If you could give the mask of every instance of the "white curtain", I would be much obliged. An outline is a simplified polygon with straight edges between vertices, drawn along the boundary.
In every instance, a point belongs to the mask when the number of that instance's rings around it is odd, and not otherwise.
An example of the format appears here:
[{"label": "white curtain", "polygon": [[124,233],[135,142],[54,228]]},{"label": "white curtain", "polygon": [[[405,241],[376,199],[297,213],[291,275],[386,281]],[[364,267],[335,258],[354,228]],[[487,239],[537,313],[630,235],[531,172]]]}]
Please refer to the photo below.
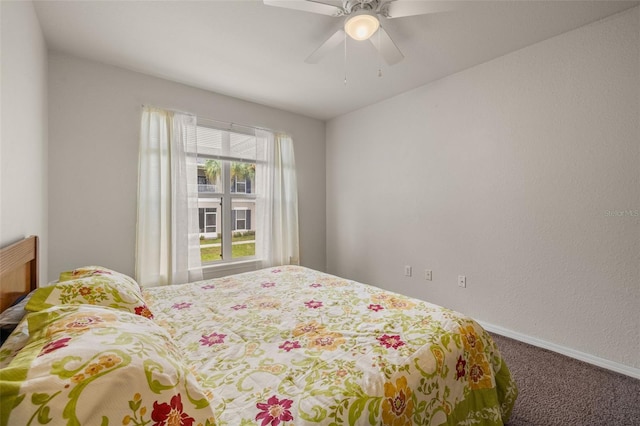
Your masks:
[{"label": "white curtain", "polygon": [[282,134],[274,134],[264,131],[255,131],[258,138],[258,159],[256,175],[257,185],[257,202],[256,257],[262,260],[262,266],[267,267],[293,263],[299,264],[299,243],[297,187],[293,142],[289,136]]},{"label": "white curtain", "polygon": [[196,116],[150,107],[144,107],[142,116],[139,158],[137,229],[136,242],[136,279],[142,286],[151,286],[182,283],[202,279],[202,270],[199,241],[196,141]]}]

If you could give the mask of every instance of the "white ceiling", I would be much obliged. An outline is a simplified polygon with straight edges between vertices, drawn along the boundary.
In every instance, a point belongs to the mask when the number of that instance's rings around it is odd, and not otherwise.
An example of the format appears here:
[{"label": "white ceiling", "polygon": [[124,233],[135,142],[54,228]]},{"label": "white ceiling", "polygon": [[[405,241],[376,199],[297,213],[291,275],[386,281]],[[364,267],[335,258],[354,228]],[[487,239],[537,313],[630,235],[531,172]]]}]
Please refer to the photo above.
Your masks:
[{"label": "white ceiling", "polygon": [[[239,0],[229,1],[49,1],[35,1],[37,14],[50,49],[191,85],[196,87],[325,120],[373,103],[637,5],[639,1],[461,1],[454,12],[384,20],[383,25],[406,57],[402,62],[390,67],[382,63],[382,78],[378,77],[379,58],[371,43],[348,40],[346,66],[343,45],[336,49],[315,66],[304,63],[304,59],[341,25],[341,19],[286,9],[266,6],[260,1]],[[340,1],[325,1],[339,5]],[[344,85],[345,69],[348,81]]]}]

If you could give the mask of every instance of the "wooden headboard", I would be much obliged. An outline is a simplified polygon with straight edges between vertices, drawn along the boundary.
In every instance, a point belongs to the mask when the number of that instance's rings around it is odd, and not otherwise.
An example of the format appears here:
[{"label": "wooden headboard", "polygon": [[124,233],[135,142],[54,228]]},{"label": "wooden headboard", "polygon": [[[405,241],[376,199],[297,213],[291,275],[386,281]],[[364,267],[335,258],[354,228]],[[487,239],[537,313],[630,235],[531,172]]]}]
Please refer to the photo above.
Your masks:
[{"label": "wooden headboard", "polygon": [[38,236],[31,236],[6,247],[0,249],[0,312],[9,307],[18,297],[27,293],[37,288],[38,284],[38,272],[39,268],[38,259]]}]

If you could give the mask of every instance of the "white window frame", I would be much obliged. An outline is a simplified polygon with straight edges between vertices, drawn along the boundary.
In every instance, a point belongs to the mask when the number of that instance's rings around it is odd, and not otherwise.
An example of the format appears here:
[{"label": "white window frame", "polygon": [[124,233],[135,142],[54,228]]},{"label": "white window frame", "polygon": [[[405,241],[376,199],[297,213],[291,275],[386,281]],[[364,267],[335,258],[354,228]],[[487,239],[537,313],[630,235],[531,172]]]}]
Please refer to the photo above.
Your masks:
[{"label": "white window frame", "polygon": [[[232,132],[203,124],[197,123],[198,127],[210,128],[220,132],[222,136],[222,155],[216,156],[198,153],[198,157],[206,159],[214,159],[221,162],[221,167],[220,186],[223,192],[207,193],[205,198],[216,198],[220,200],[220,206],[221,220],[220,225],[221,231],[217,233],[221,238],[221,260],[203,263],[203,267],[212,266],[216,266],[242,262],[259,260],[255,255],[238,258],[232,258],[232,238],[233,234],[232,225],[232,210],[233,200],[256,200],[255,190],[248,194],[245,192],[231,192],[231,164],[233,161],[252,162],[257,163],[257,160],[249,160],[231,156],[231,134],[240,132]],[[245,181],[245,191],[246,189],[246,179]],[[246,226],[246,216],[245,218],[245,228]]]},{"label": "white window frame", "polygon": [[[247,184],[247,180],[245,179],[240,180],[236,179],[235,184],[235,193],[238,194],[246,193]],[[238,187],[239,183],[240,184],[244,185],[244,188],[241,192]]]},{"label": "white window frame", "polygon": [[[238,209],[233,209],[235,212],[235,231],[247,231],[247,213],[246,215],[247,209],[245,208],[240,208]],[[238,221],[243,221],[244,223],[243,227],[239,227],[238,223],[240,222]],[[243,218],[239,218],[237,214],[241,212],[242,212],[244,217]]]},{"label": "white window frame", "polygon": [[[210,207],[206,207],[205,209],[204,207],[204,232],[207,233],[217,233],[217,208]],[[206,225],[208,224],[208,220],[206,219],[210,216],[213,216],[213,225]],[[208,230],[211,226],[213,229],[212,231]]]}]

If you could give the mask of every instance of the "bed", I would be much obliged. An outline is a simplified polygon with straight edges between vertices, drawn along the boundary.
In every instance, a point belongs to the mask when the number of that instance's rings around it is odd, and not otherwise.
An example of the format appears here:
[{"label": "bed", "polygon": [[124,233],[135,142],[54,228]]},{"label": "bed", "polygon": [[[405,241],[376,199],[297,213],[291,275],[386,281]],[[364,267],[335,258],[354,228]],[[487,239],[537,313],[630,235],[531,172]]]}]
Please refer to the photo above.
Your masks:
[{"label": "bed", "polygon": [[[252,425],[439,425],[490,425],[507,423],[517,396],[516,386],[490,335],[470,318],[443,307],[299,266],[284,266],[187,284],[139,289],[133,279],[105,268],[92,266],[63,272],[58,283],[35,291],[27,304],[31,309],[0,349],[1,424],[18,424],[55,419],[55,424]],[[11,294],[30,292],[34,284],[23,282]]]}]

